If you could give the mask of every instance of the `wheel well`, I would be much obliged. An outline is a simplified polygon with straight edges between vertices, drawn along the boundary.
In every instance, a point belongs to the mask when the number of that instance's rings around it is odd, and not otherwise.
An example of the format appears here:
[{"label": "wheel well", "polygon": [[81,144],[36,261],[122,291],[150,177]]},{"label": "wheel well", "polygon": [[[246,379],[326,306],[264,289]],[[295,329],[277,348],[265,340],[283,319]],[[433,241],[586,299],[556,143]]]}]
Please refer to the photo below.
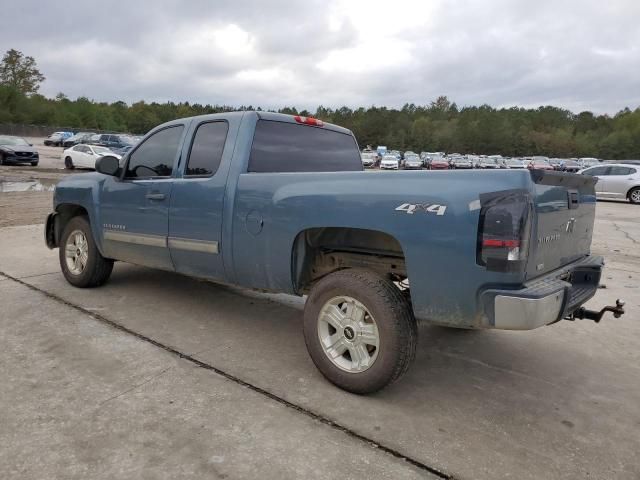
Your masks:
[{"label": "wheel well", "polygon": [[634,185],[636,186],[631,187],[628,191],[625,198],[629,198],[631,194],[631,192],[635,190],[640,188],[640,186],[638,185]]},{"label": "wheel well", "polygon": [[88,217],[88,212],[84,207],[72,204],[61,204],[56,207],[56,212],[58,213],[55,224],[54,229],[56,244],[59,245],[61,235],[68,222],[74,217],[83,215]]},{"label": "wheel well", "polygon": [[350,268],[364,268],[373,271],[397,281],[404,281],[407,277],[404,254],[401,246],[397,239],[390,235],[380,231],[365,229],[338,227],[324,227],[309,229],[299,233],[294,242],[292,258],[294,285],[295,290],[300,293],[307,293],[313,284],[325,276],[335,271]]}]

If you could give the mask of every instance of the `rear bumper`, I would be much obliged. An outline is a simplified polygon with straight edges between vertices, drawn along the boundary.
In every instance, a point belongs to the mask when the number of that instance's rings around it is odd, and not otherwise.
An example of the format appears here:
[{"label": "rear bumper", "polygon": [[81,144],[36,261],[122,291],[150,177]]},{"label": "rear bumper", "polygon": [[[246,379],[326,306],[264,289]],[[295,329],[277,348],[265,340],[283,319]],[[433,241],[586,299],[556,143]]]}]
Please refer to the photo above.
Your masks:
[{"label": "rear bumper", "polygon": [[602,257],[587,256],[552,273],[528,283],[522,289],[514,290],[489,289],[482,292],[481,299],[484,309],[487,327],[492,328],[510,330],[528,330],[533,329],[556,322],[568,316],[596,294],[604,262]]}]

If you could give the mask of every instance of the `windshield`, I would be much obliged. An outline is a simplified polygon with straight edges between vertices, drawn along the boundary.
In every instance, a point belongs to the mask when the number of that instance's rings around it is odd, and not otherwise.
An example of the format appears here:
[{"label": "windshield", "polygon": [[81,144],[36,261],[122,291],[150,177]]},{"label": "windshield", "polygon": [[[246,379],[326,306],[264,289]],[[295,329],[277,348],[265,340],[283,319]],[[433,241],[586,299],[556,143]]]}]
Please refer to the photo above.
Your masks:
[{"label": "windshield", "polygon": [[2,136],[0,136],[0,145],[24,146],[28,146],[29,144],[27,141],[22,138],[18,137]]},{"label": "windshield", "polygon": [[95,153],[112,153],[111,150],[105,147],[97,146],[93,147],[92,147]]}]

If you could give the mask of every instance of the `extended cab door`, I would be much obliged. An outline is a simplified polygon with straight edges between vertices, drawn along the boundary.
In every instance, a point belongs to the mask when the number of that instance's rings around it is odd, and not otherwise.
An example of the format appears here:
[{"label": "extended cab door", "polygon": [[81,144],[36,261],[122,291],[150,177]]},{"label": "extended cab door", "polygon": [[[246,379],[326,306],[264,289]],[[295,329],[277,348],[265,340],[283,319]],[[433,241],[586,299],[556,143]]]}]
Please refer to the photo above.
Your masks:
[{"label": "extended cab door", "polygon": [[218,115],[194,121],[187,137],[192,140],[185,142],[183,149],[180,175],[175,180],[170,203],[168,244],[176,271],[190,275],[222,280],[226,279],[222,257],[226,247],[222,242],[223,211],[227,180],[240,120],[238,116],[223,118]]},{"label": "extended cab door", "polygon": [[179,122],[160,129],[143,140],[127,157],[122,178],[108,177],[102,186],[100,203],[104,256],[150,267],[174,270],[167,244],[169,205],[173,180],[172,176],[183,140],[187,125]]}]

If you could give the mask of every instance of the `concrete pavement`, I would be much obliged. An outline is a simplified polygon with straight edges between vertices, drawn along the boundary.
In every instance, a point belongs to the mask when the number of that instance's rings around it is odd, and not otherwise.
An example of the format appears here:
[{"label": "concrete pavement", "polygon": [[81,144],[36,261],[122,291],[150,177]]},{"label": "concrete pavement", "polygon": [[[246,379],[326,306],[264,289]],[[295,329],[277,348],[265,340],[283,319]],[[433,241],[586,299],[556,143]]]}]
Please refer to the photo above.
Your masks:
[{"label": "concrete pavement", "polygon": [[[243,389],[233,400],[215,406],[227,416],[245,416],[248,424],[265,418],[245,408],[231,409],[255,394],[266,404],[276,403],[283,410],[282,425],[303,431],[292,435],[298,440],[273,453],[273,475],[302,476],[296,466],[287,471],[282,463],[302,461],[309,454],[299,445],[315,441],[321,430],[337,436],[337,450],[352,458],[373,451],[373,462],[391,469],[411,467],[387,452],[371,449],[370,440],[415,462],[459,478],[640,478],[640,464],[635,456],[640,449],[640,327],[639,320],[640,230],[637,207],[621,203],[599,202],[594,253],[606,254],[608,262],[603,288],[590,303],[594,308],[620,297],[626,299],[628,314],[619,320],[608,317],[599,325],[584,321],[566,322],[529,332],[468,332],[421,326],[417,360],[405,379],[376,395],[361,398],[338,390],[321,377],[307,356],[301,332],[301,299],[266,295],[118,263],[110,282],[100,289],[80,290],[68,286],[59,272],[56,253],[43,247],[41,226],[0,228],[0,270],[56,297],[56,301],[32,291],[21,292],[21,301],[16,300],[17,291],[27,288],[11,280],[0,281],[1,304],[11,307],[0,323],[3,332],[22,324],[29,315],[59,316],[62,323],[68,314],[49,309],[48,302],[75,312],[93,312],[166,347],[181,352],[269,394],[263,394],[217,378],[214,372],[184,365],[180,371],[170,362],[184,363],[161,348],[146,345],[138,354],[126,357],[116,370],[135,385],[172,366],[170,370],[148,383],[149,394],[143,399],[125,394],[133,411],[145,413],[144,402],[163,402],[178,390],[186,401],[198,402],[189,382],[201,385],[201,395],[233,395],[226,390]],[[144,456],[152,453],[135,441],[134,432],[145,428],[131,421],[121,424],[122,448]],[[52,333],[33,322],[17,336],[2,336],[8,345],[45,338]],[[429,474],[428,470],[413,467],[408,471],[354,471],[355,477],[367,476]],[[155,433],[156,441],[167,441],[175,431],[195,433],[195,423],[182,430],[178,421]],[[79,376],[95,375],[90,368],[64,359],[53,350],[52,357]],[[55,408],[34,405],[38,410],[63,416],[76,409],[58,399]],[[88,468],[84,457],[78,454],[80,440],[66,452],[74,455],[67,468]],[[22,376],[10,373],[25,362],[17,361],[9,371],[0,370],[1,383],[20,383]],[[88,350],[81,357],[89,360],[100,353],[107,364],[119,356],[105,348],[104,352]],[[173,357],[147,370],[136,363],[156,355]],[[174,451],[174,465],[199,463],[193,456]],[[110,459],[99,457],[104,447],[98,444],[93,452],[106,472],[113,472]],[[107,343],[117,351],[128,334],[115,332]],[[167,411],[158,416],[152,408],[147,418],[153,424],[167,422]],[[95,383],[114,382],[116,394],[123,379],[93,376]],[[233,478],[251,475],[234,464],[227,472]],[[263,459],[257,451],[242,458],[255,467]],[[102,323],[86,315],[79,315],[77,326]],[[23,389],[6,401],[13,404],[30,397]],[[45,396],[65,398],[64,389],[51,388]],[[34,441],[31,434],[18,432],[15,436],[27,444]],[[320,472],[333,476],[327,464],[315,463]],[[151,388],[168,378],[175,387]],[[120,418],[105,414],[103,428]],[[0,457],[0,470],[16,456]],[[253,445],[258,450],[265,448],[266,436]],[[57,337],[64,351],[68,335]],[[46,378],[46,371],[32,373],[35,379]],[[314,424],[314,430],[304,430],[307,420]],[[81,429],[76,438],[91,438]],[[63,426],[54,423],[52,431],[59,432]],[[96,402],[109,396],[100,394],[92,401]],[[338,424],[338,431],[322,422]],[[91,346],[93,333],[86,335]]]}]

